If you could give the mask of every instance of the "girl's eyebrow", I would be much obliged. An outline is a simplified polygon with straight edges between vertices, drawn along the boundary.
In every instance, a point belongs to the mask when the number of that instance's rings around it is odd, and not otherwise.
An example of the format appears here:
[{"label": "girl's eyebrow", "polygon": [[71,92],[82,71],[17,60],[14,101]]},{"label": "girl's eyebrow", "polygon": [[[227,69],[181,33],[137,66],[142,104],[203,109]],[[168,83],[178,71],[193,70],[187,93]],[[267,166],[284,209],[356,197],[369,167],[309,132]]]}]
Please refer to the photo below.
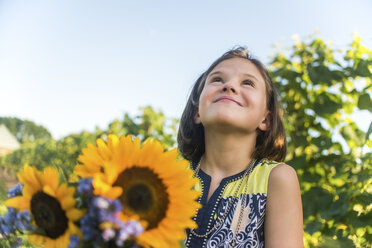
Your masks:
[{"label": "girl's eyebrow", "polygon": [[255,79],[256,81],[260,81],[252,74],[246,73],[242,75],[246,76],[251,77]]},{"label": "girl's eyebrow", "polygon": [[215,71],[211,73],[207,76],[209,77],[215,74],[219,74],[223,72],[220,71]]},{"label": "girl's eyebrow", "polygon": [[[256,80],[256,81],[260,81],[257,79],[258,78],[253,75],[254,74],[245,73],[242,75],[250,77]],[[209,74],[208,77],[209,77],[215,74],[220,74],[224,72],[218,70],[216,71],[215,71]]]}]

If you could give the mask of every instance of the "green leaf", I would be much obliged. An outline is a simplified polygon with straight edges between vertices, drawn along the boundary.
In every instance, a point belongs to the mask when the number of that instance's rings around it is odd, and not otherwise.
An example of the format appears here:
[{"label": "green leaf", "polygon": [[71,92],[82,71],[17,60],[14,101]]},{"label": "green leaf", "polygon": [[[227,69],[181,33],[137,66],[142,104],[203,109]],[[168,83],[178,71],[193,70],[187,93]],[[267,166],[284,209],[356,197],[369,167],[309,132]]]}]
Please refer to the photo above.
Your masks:
[{"label": "green leaf", "polygon": [[305,228],[305,231],[312,235],[314,233],[321,230],[322,226],[322,223],[318,221],[312,221],[308,223]]},{"label": "green leaf", "polygon": [[322,116],[323,116],[337,112],[341,107],[342,109],[342,103],[340,98],[334,95],[328,93],[322,92],[316,99],[314,105],[314,111],[318,114]]},{"label": "green leaf", "polygon": [[370,111],[371,113],[372,111],[372,102],[370,97],[368,93],[366,93],[364,94],[359,96],[358,101],[358,108],[362,110],[364,110],[365,109]]},{"label": "green leaf", "polygon": [[324,240],[319,247],[324,248],[340,248],[351,247],[355,247],[355,246],[352,240],[348,239],[337,240],[333,239],[330,237],[323,237]]},{"label": "green leaf", "polygon": [[331,203],[332,203],[333,195],[331,194],[327,191],[320,187],[316,186],[307,191],[307,192],[303,193],[302,198],[303,203],[304,207],[304,218],[305,220],[308,216],[315,215],[320,212],[326,211]]},{"label": "green leaf", "polygon": [[310,64],[307,67],[308,74],[311,81],[315,84],[323,83],[330,84],[331,84],[332,80],[332,78],[330,75],[330,70],[326,67],[322,65],[318,66],[314,66]]},{"label": "green leaf", "polygon": [[322,149],[327,149],[331,147],[333,143],[332,142],[331,138],[323,136],[319,136],[319,137],[312,139],[314,140],[314,144],[318,147]]},{"label": "green leaf", "polygon": [[327,219],[332,219],[336,217],[340,217],[344,216],[347,212],[349,204],[347,201],[340,199],[339,199],[331,204],[326,212],[322,213],[322,218]]},{"label": "green leaf", "polygon": [[341,128],[340,131],[341,134],[345,139],[348,143],[351,148],[355,147],[356,146],[362,146],[364,143],[365,136],[363,132],[356,127],[355,123],[350,123],[346,126]]},{"label": "green leaf", "polygon": [[371,62],[370,62],[366,60],[360,60],[357,64],[356,71],[355,69],[356,75],[363,77],[368,77],[372,76],[372,75],[368,67]]},{"label": "green leaf", "polygon": [[289,164],[295,168],[296,169],[300,169],[306,166],[306,155],[304,154],[305,155],[300,155],[302,156],[292,158],[288,163]]},{"label": "green leaf", "polygon": [[344,113],[351,114],[352,114],[354,109],[354,104],[348,101],[347,101],[343,103],[343,110],[346,112]]},{"label": "green leaf", "polygon": [[302,134],[304,133],[300,131],[301,132],[293,132],[292,138],[293,142],[296,147],[303,146],[307,145],[308,143],[306,139],[307,138],[306,135]]},{"label": "green leaf", "polygon": [[347,218],[348,222],[353,226],[353,228],[365,227],[371,223],[372,221],[372,215],[371,213],[358,215],[358,213],[354,211],[348,213]]},{"label": "green leaf", "polygon": [[362,193],[356,196],[355,199],[358,202],[366,206],[372,203],[372,194],[370,193],[365,192],[363,193]]},{"label": "green leaf", "polygon": [[308,171],[304,172],[304,173],[302,177],[302,180],[308,182],[318,182],[321,178],[322,177],[318,174],[312,173]]}]

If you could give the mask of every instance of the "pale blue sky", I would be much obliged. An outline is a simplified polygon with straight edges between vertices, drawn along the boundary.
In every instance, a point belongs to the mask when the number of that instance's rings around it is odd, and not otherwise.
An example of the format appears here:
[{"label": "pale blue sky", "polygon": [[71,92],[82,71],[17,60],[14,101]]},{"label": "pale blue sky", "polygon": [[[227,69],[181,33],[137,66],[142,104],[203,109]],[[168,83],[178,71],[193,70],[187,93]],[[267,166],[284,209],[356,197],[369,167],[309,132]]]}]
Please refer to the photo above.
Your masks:
[{"label": "pale blue sky", "polygon": [[[318,30],[320,38],[332,42],[335,48],[343,48],[352,41],[352,35],[355,31],[362,37],[364,46],[372,48],[372,0],[320,0],[306,1],[302,0],[260,1],[178,1],[48,0],[0,0],[0,116],[12,116],[31,120],[48,128],[55,138],[85,129],[93,131],[96,125],[104,128],[115,118],[121,118],[124,112],[137,113],[140,106],[151,105],[156,109],[161,110],[169,117],[180,117],[191,87],[197,77],[214,60],[233,45],[244,45],[266,64],[274,53],[273,43],[279,43],[286,47],[294,43],[291,38],[296,33],[302,39]],[[366,130],[371,119],[371,114],[362,113],[362,128]]]}]

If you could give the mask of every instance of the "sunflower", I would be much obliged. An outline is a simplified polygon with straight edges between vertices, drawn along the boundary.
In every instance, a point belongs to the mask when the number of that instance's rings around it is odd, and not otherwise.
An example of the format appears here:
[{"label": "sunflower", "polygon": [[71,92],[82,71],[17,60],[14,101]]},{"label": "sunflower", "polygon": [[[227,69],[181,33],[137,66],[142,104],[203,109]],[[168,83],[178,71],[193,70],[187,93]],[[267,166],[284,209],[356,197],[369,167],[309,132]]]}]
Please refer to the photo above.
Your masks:
[{"label": "sunflower", "polygon": [[83,211],[74,208],[76,202],[73,197],[75,189],[64,184],[59,185],[59,178],[58,171],[52,167],[48,167],[41,173],[33,167],[26,165],[23,172],[17,174],[20,181],[24,186],[22,196],[17,196],[6,201],[6,206],[21,210],[29,210],[32,215],[34,220],[33,224],[37,227],[36,231],[29,235],[29,241],[39,246],[44,245],[45,248],[63,247],[67,247],[70,241],[70,235],[81,235],[79,228],[73,223],[83,216]]},{"label": "sunflower", "polygon": [[199,197],[199,193],[191,189],[195,184],[197,179],[192,177],[192,171],[188,169],[188,162],[184,160],[177,160],[178,153],[176,149],[164,152],[164,148],[158,141],[146,140],[141,147],[139,138],[133,140],[131,136],[122,136],[119,141],[118,136],[108,135],[107,145],[102,139],[97,139],[97,146],[90,146],[83,151],[83,155],[78,158],[82,164],[75,166],[76,173],[82,177],[93,177],[94,193],[112,199],[119,199],[123,206],[122,216],[123,220],[138,219],[146,224],[145,231],[136,238],[136,242],[145,247],[175,247],[179,245],[179,241],[185,238],[185,229],[197,227],[192,218],[200,204],[195,201]]}]

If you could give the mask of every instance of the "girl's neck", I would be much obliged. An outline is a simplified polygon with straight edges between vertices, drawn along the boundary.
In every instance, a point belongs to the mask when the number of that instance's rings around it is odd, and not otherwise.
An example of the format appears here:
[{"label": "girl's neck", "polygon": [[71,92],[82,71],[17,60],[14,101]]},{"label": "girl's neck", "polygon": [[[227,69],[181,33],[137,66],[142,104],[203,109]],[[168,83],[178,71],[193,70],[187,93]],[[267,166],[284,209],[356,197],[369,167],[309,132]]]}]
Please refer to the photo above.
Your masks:
[{"label": "girl's neck", "polygon": [[243,135],[242,133],[224,133],[208,132],[205,129],[205,153],[201,163],[201,169],[212,177],[214,176],[222,178],[236,174],[246,169],[252,158],[251,156],[254,150],[256,141],[256,133],[252,133]]}]

